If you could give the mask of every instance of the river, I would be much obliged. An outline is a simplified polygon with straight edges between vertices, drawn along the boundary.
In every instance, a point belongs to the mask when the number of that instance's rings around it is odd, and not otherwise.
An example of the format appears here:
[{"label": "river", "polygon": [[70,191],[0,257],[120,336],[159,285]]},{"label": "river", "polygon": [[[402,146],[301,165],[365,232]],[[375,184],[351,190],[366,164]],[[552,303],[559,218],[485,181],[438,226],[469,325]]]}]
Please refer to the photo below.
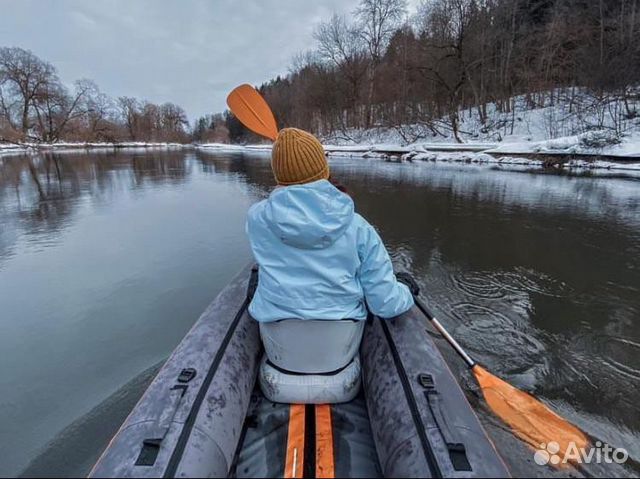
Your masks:
[{"label": "river", "polygon": [[[247,207],[267,195],[273,185],[267,156],[193,151],[118,151],[56,153],[0,158],[0,476],[17,474],[81,476],[88,470],[164,360],[208,304],[251,257],[243,229]],[[591,469],[586,472],[637,475],[640,455],[640,180],[631,178],[543,173],[486,166],[416,162],[399,164],[364,158],[332,158],[332,173],[349,189],[358,211],[379,229],[398,270],[410,270],[420,281],[427,300],[443,322],[468,350],[492,371],[540,397],[595,438],[628,450],[633,463],[624,469]],[[538,473],[531,451],[522,449],[477,399],[474,382],[445,344],[438,342],[514,474]]]}]

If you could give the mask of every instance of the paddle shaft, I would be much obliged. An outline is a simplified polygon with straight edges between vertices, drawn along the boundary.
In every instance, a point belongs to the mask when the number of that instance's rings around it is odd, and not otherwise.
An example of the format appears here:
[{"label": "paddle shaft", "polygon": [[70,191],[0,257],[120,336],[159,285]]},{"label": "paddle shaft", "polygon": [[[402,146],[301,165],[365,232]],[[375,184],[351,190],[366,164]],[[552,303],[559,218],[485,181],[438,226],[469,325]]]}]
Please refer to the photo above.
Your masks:
[{"label": "paddle shaft", "polygon": [[447,341],[460,356],[471,369],[477,364],[464,350],[455,339],[448,332],[444,327],[433,315],[422,301],[418,297],[414,295],[414,301],[417,306],[438,331]]}]

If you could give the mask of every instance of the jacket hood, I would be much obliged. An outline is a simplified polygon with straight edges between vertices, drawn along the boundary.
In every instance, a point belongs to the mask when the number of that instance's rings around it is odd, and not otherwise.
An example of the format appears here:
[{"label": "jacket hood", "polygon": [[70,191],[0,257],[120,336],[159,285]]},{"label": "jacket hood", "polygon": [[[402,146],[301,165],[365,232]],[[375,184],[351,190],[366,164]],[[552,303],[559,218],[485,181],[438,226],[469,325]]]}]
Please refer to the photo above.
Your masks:
[{"label": "jacket hood", "polygon": [[302,185],[290,186],[276,189],[270,196],[263,211],[263,218],[272,232],[285,244],[303,249],[321,249],[329,247],[343,234],[353,219],[354,213],[354,205],[351,198],[337,189],[327,180],[321,180]]}]

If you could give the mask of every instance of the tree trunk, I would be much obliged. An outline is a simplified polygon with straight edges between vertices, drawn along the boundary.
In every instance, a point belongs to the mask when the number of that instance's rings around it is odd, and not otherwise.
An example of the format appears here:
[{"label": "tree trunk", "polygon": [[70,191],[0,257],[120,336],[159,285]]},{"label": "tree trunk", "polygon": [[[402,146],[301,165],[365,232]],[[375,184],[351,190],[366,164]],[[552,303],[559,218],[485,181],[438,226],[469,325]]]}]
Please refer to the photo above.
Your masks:
[{"label": "tree trunk", "polygon": [[29,126],[28,114],[29,112],[29,105],[27,100],[25,98],[25,102],[22,113],[22,132],[25,136],[28,134]]},{"label": "tree trunk", "polygon": [[373,60],[370,73],[368,93],[367,100],[367,106],[365,116],[365,128],[371,128],[373,119],[373,106],[375,90],[375,80],[377,69],[376,60]]}]

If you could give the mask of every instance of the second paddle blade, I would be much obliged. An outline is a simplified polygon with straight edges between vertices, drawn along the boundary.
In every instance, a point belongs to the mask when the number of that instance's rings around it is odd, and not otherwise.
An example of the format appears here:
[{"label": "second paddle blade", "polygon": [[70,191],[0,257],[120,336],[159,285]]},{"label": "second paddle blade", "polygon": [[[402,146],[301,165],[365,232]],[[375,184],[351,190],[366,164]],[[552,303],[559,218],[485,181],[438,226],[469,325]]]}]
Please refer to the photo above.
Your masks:
[{"label": "second paddle blade", "polygon": [[587,436],[579,429],[555,413],[540,401],[493,375],[479,366],[474,366],[473,371],[481,388],[486,401],[493,412],[512,429],[515,434],[535,449],[557,449],[554,453],[558,456],[558,461],[549,461],[554,465],[562,467],[567,465],[560,462],[566,452],[588,447],[589,443]]}]

